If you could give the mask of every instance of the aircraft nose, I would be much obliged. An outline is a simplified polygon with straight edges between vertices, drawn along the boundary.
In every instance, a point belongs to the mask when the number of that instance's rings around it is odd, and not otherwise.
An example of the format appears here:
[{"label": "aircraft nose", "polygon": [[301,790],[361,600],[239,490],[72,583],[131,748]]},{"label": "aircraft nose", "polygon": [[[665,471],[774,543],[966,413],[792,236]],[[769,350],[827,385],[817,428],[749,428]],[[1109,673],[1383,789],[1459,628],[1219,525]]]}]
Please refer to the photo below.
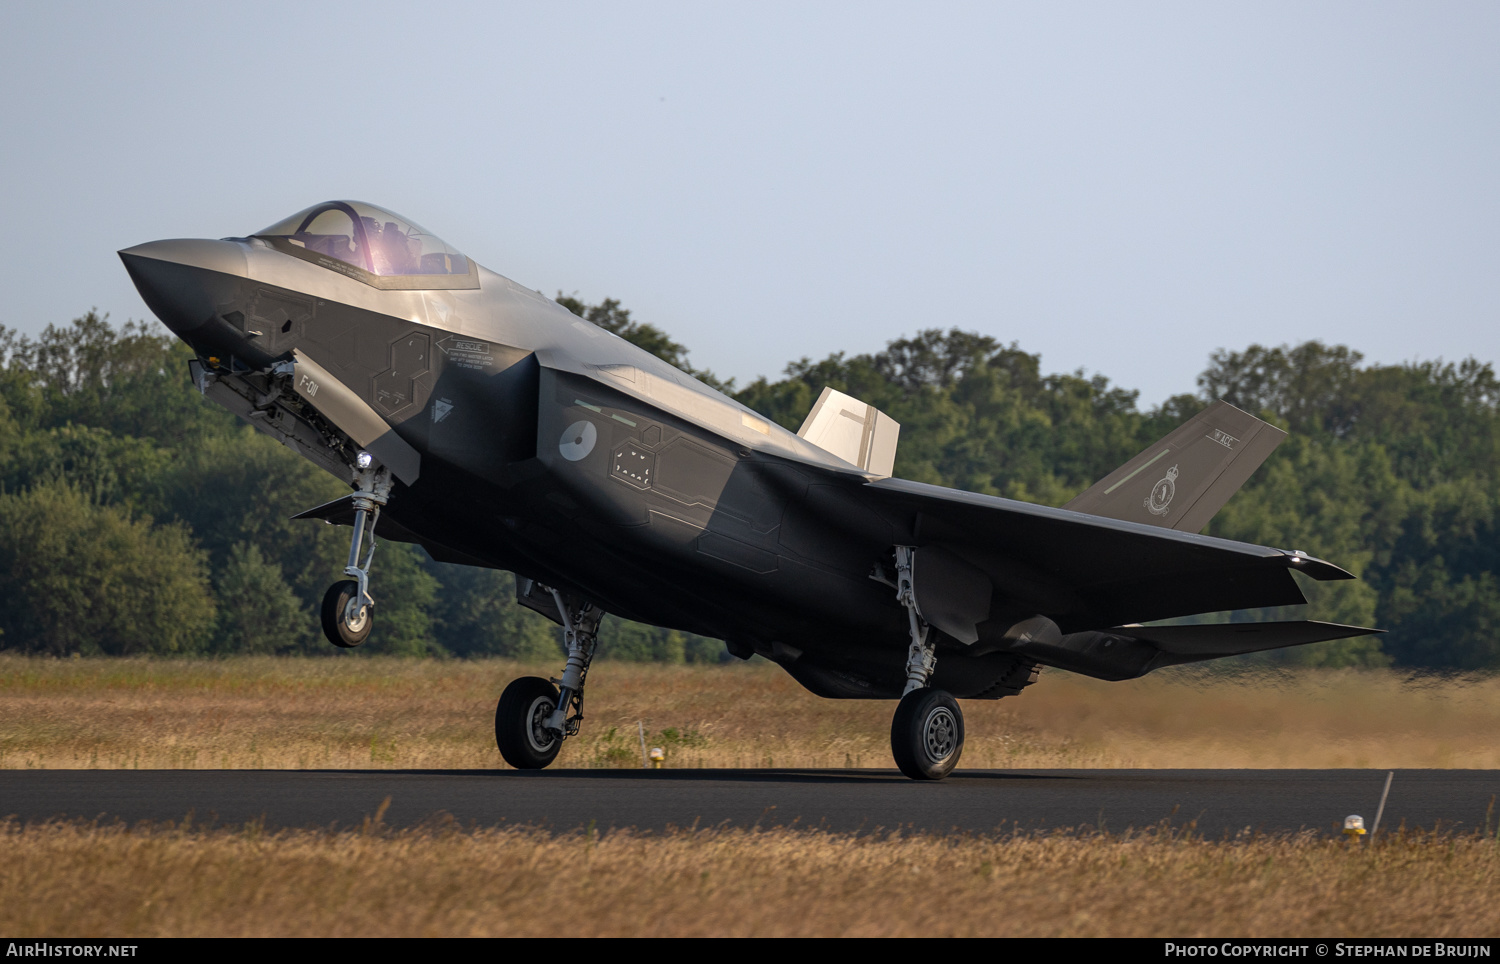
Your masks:
[{"label": "aircraft nose", "polygon": [[177,334],[184,335],[212,320],[217,305],[231,297],[239,279],[247,278],[248,268],[244,253],[236,242],[199,239],[174,239],[148,242],[118,252],[135,285],[150,309]]}]

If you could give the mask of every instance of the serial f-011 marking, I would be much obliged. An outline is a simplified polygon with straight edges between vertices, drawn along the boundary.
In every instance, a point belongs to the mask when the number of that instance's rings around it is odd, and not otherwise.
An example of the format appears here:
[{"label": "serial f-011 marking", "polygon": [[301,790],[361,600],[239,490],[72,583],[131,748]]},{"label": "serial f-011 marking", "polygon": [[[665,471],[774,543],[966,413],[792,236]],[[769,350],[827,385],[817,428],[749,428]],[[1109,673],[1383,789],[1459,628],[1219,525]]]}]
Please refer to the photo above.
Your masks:
[{"label": "serial f-011 marking", "polygon": [[821,697],[898,699],[891,744],[900,769],[917,779],[942,778],[959,759],[965,732],[957,699],[992,699],[1018,694],[1044,665],[1117,681],[1171,665],[1362,634],[1371,630],[1312,621],[1145,626],[1177,616],[1305,603],[1292,571],[1322,580],[1352,578],[1345,570],[1302,553],[1206,537],[1198,532],[1285,436],[1277,428],[1219,401],[1059,510],[892,478],[900,426],[868,404],[827,388],[795,434],[529,289],[490,272],[413,223],[370,204],[336,201],[314,206],[247,238],[154,241],[119,252],[149,307],[197,353],[190,373],[201,392],[351,485],[352,495],[301,514],[353,527],[346,576],[330,588],[323,604],[324,633],[340,647],[363,643],[375,622],[370,577],[375,536],[419,544],[436,559],[516,572],[519,601],[562,624],[568,653],[560,685],[534,677],[511,682],[496,708],[496,741],[507,762],[544,768],[578,727],[599,623],[605,613],[721,639],[737,658],[761,654]]}]

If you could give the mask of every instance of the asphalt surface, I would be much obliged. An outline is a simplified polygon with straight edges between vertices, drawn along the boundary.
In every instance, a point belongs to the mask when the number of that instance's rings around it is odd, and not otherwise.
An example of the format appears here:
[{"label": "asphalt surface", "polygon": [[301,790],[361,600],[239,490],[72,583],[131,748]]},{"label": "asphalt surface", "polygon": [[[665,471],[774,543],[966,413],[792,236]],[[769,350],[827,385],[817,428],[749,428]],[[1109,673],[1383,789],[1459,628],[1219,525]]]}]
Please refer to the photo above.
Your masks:
[{"label": "asphalt surface", "polygon": [[[1072,828],[1114,831],[1168,824],[1216,837],[1249,831],[1336,833],[1346,815],[1358,813],[1373,825],[1387,770],[1079,770],[959,771],[942,783],[915,783],[890,770],[771,770],[332,771],[90,770],[0,770],[0,814],[30,822],[62,817],[134,822],[181,820],[232,826],[260,820],[267,828],[356,826],[390,800],[382,819],[389,826],[408,827],[450,814],[462,826],[532,825],[563,833],[585,827],[663,830],[696,826],[802,826],[852,833],[901,828],[938,832],[978,833]],[[1500,770],[1396,770],[1382,827],[1482,829],[1500,791]]]}]

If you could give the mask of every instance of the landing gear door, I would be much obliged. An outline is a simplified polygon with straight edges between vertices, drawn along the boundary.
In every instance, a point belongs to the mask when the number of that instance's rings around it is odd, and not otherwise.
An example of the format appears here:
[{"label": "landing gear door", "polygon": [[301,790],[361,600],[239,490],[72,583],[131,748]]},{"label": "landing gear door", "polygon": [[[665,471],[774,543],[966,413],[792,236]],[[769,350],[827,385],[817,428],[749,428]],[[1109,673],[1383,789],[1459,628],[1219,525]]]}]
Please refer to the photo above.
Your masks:
[{"label": "landing gear door", "polygon": [[416,483],[420,470],[420,454],[396,434],[389,424],[356,394],[336,377],[299,350],[293,350],[294,367],[291,373],[293,391],[383,464],[403,482],[409,485]]},{"label": "landing gear door", "polygon": [[516,575],[516,597],[519,604],[537,612],[560,625],[564,623],[551,591],[533,579]]}]

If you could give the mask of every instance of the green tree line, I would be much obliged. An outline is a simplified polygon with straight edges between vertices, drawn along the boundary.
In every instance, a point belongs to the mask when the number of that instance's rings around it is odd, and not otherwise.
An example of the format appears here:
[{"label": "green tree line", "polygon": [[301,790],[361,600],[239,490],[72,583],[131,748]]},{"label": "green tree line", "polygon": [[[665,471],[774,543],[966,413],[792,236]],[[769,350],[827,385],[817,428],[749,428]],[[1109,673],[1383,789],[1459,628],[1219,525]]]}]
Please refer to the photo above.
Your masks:
[{"label": "green tree line", "polygon": [[[1216,398],[1220,397],[1293,433],[1210,525],[1210,534],[1310,551],[1355,571],[1359,582],[1308,584],[1308,616],[1387,628],[1386,636],[1300,648],[1270,658],[1306,663],[1384,665],[1446,670],[1500,669],[1500,540],[1497,531],[1500,390],[1491,365],[1475,361],[1369,365],[1351,348],[1316,343],[1215,352],[1193,391],[1142,411],[1136,392],[1113,385],[1103,375],[1043,374],[1040,357],[975,332],[930,330],[892,342],[878,353],[793,361],[778,380],[762,378],[740,390],[688,365],[688,349],[609,299],[595,306],[559,295],[567,308],[723,389],[786,427],[796,429],[825,384],[872,402],[903,424],[895,472],[902,477],[1058,506]],[[30,339],[0,325],[0,649],[59,654],[334,652],[317,629],[316,608],[325,587],[342,572],[348,531],[289,516],[344,493],[342,484],[200,397],[186,378],[187,349],[152,322],[114,326],[94,312]],[[514,603],[511,574],[433,562],[417,547],[385,542],[378,560],[379,628],[364,650],[407,654],[549,656],[561,653],[556,627]],[[723,659],[718,642],[610,618],[601,633],[601,657],[681,662]]]}]

